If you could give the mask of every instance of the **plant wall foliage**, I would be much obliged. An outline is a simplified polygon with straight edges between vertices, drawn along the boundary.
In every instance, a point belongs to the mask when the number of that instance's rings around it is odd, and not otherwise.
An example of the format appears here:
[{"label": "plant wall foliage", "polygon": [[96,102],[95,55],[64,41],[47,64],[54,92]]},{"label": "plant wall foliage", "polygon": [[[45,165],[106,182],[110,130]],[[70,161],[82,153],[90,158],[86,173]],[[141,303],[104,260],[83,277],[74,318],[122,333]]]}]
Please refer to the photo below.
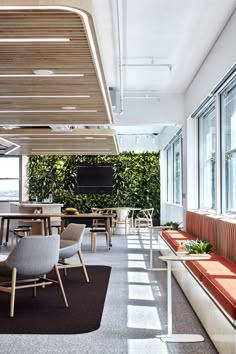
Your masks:
[{"label": "plant wall foliage", "polygon": [[[28,193],[31,200],[37,197],[40,201],[48,197],[51,192],[53,197],[53,201],[57,203],[63,203],[65,207],[75,207],[80,212],[91,212],[91,207],[120,207],[125,206],[145,208],[155,207],[155,217],[159,217],[160,191],[160,184],[159,153],[139,153],[127,152],[112,156],[88,156],[74,155],[70,156],[48,155],[44,156],[38,155],[29,157],[27,166],[28,188]],[[75,187],[75,168],[81,163],[112,163],[114,172],[114,182],[112,194],[77,195],[74,193]]]}]

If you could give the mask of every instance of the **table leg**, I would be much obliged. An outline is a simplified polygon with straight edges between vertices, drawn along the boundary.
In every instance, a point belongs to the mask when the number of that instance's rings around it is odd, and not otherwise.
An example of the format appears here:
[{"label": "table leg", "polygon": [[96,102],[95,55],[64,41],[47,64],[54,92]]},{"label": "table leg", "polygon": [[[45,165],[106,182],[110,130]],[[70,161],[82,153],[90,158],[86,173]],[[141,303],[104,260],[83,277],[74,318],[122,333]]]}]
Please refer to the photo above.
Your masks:
[{"label": "table leg", "polygon": [[166,337],[165,335],[160,337],[160,339],[164,342],[200,342],[204,341],[204,339],[201,335],[189,334],[172,334],[172,294],[171,273],[171,261],[167,261],[167,301],[168,321],[168,334]]},{"label": "table leg", "polygon": [[111,230],[110,226],[111,220],[110,218],[106,218],[105,220],[106,228],[107,233],[108,231],[109,239],[109,246],[112,246],[111,241]]},{"label": "table leg", "polygon": [[6,240],[5,245],[7,245],[9,237],[10,222],[10,219],[7,219],[7,223],[6,236]]},{"label": "table leg", "polygon": [[44,230],[44,234],[46,237],[47,233],[47,222],[46,218],[43,219]]},{"label": "table leg", "polygon": [[48,226],[48,231],[49,235],[52,235],[51,222],[51,218],[49,217],[47,218]]},{"label": "table leg", "polygon": [[5,220],[2,216],[1,220],[1,224],[0,235],[0,248],[2,246],[3,242],[4,228],[4,222]]}]

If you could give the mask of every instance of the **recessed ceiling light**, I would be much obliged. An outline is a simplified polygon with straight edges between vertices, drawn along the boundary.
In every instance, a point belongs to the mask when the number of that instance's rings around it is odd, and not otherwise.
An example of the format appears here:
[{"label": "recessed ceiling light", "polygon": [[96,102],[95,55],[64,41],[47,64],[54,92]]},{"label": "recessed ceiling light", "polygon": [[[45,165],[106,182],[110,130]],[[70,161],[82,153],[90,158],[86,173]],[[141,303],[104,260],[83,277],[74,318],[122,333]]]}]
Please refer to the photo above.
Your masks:
[{"label": "recessed ceiling light", "polygon": [[0,42],[68,42],[71,40],[68,38],[0,38]]},{"label": "recessed ceiling light", "polygon": [[10,125],[5,125],[7,126],[3,126],[0,128],[7,130],[17,129],[21,127],[18,126]]},{"label": "recessed ceiling light", "polygon": [[38,75],[53,75],[54,73],[54,71],[45,69],[36,69],[38,70],[33,70],[33,74]]},{"label": "recessed ceiling light", "polygon": [[[4,113],[62,113],[62,110],[6,110],[0,110],[0,114]],[[87,110],[73,109],[72,111],[68,110],[68,114],[69,112],[74,113],[74,112],[81,113],[97,113],[97,110]]]},{"label": "recessed ceiling light", "polygon": [[[39,76],[44,77],[42,76],[53,77],[83,77],[86,75],[82,74],[55,74],[50,70],[40,70],[40,72],[41,73],[34,73],[39,71],[39,70],[35,70],[33,74],[0,74],[0,77],[34,77]],[[42,73],[42,71],[46,72],[47,73]]]},{"label": "recessed ceiling light", "polygon": [[78,108],[74,106],[73,106],[63,106],[62,109],[65,110],[74,110]]},{"label": "recessed ceiling light", "polygon": [[84,137],[84,139],[89,140],[96,139],[93,137]]},{"label": "recessed ceiling light", "polygon": [[0,96],[0,99],[5,98],[89,98],[92,96],[86,95],[14,95],[10,95],[5,96]]}]

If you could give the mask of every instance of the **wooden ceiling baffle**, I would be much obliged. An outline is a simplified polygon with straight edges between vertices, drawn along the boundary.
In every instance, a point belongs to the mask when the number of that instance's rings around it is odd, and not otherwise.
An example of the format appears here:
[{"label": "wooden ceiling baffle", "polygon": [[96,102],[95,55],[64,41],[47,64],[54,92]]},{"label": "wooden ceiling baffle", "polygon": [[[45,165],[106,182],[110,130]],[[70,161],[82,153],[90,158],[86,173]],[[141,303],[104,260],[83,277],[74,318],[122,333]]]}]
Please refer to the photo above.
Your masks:
[{"label": "wooden ceiling baffle", "polygon": [[[28,148],[22,147],[22,153],[34,153],[35,147],[32,136],[27,136],[25,130],[30,127],[37,132],[39,128],[46,127],[45,136],[52,134],[56,142],[51,150],[56,153],[61,151],[74,127],[91,125],[98,126],[112,124],[113,122],[109,92],[106,84],[92,18],[89,12],[90,1],[49,1],[21,1],[19,7],[19,1],[0,1],[0,123],[0,127],[18,126],[15,137],[11,136],[14,141],[18,141],[22,132],[22,137],[20,145],[28,140]],[[94,130],[93,139],[89,139],[90,134],[87,128],[88,138],[94,147],[91,151],[100,153],[103,139],[105,144],[104,151],[113,154],[118,152],[115,131],[103,132],[106,137],[99,140],[95,139],[96,132],[100,136],[101,129]],[[55,125],[72,127],[66,132],[67,136],[63,137],[63,133],[57,135],[49,128]],[[43,132],[41,128],[39,135],[42,141]],[[84,149],[76,147],[75,152]],[[77,134],[73,134],[72,140],[76,138]],[[98,142],[97,151],[95,146]],[[69,152],[74,152],[72,148]]]}]

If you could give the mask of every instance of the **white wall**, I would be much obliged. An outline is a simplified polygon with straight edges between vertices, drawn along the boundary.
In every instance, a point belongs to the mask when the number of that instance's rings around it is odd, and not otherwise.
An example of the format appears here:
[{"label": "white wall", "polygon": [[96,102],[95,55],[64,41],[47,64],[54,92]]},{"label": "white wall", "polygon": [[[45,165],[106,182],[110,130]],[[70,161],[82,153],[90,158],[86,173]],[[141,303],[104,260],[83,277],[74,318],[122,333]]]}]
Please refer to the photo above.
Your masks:
[{"label": "white wall", "polygon": [[191,115],[194,111],[200,104],[208,95],[236,62],[236,47],[235,43],[236,41],[235,37],[236,33],[236,11],[235,11],[221,34],[218,38],[205,60],[202,65],[194,79],[186,91],[185,96],[185,114],[186,118]]},{"label": "white wall", "polygon": [[[183,198],[183,208],[166,202],[165,192],[161,194],[161,222],[169,221],[171,219],[179,221],[181,217],[184,219],[186,209],[194,209],[198,207],[198,179],[197,160],[198,156],[197,147],[197,119],[193,120],[190,116],[204,100],[208,95],[229,71],[236,62],[236,47],[235,43],[236,25],[236,11],[235,11],[219,37],[210,51],[208,55],[191,83],[185,93],[185,122],[183,125],[183,135],[184,139],[183,150],[183,169],[184,173],[183,180],[183,195],[187,199]],[[162,149],[166,144],[166,138],[172,139],[167,133],[165,137],[160,137],[160,141],[165,141],[165,145],[161,143]],[[165,176],[163,172],[161,176],[162,188],[166,188],[164,181]],[[166,164],[161,160],[161,168]],[[163,160],[165,155],[161,154]],[[173,132],[172,137],[176,134]]]}]

